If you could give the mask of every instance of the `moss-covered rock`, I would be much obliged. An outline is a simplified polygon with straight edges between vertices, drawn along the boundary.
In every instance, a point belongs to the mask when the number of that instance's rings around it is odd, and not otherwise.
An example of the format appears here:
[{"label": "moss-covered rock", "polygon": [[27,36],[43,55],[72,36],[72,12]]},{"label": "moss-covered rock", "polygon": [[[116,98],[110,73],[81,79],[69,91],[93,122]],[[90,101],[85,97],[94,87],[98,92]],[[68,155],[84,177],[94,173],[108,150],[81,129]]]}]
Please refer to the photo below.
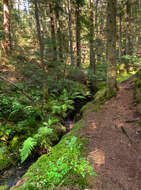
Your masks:
[{"label": "moss-covered rock", "polygon": [[8,186],[9,185],[0,185],[0,190],[7,190]]},{"label": "moss-covered rock", "polygon": [[[25,175],[23,177],[17,184],[17,185],[10,189],[13,190],[33,190],[31,189],[37,190],[35,189],[46,190],[47,188],[47,183],[46,185],[47,178],[52,178],[52,176],[52,174],[53,176],[57,166],[58,168],[59,166],[59,162],[61,162],[60,158],[63,159],[67,156],[69,159],[70,153],[68,148],[68,144],[74,136],[77,136],[76,146],[75,147],[75,151],[81,151],[81,156],[83,153],[83,156],[86,155],[86,151],[88,143],[88,140],[84,138],[81,138],[80,132],[82,127],[86,127],[83,120],[80,120],[74,127],[71,132],[67,133],[56,146],[54,146],[49,154],[42,155],[29,169]],[[64,184],[63,183],[67,177],[68,182],[67,186],[72,186],[70,187],[78,186],[78,181],[84,185],[84,181],[85,177],[81,179],[81,176],[78,177],[77,175],[69,176],[67,172],[67,176],[64,175],[63,181],[58,185],[61,187],[61,183]],[[55,167],[52,167],[52,173],[51,171],[48,177],[47,172],[51,166],[52,163]],[[54,176],[53,179],[58,179],[58,176]],[[65,160],[63,163],[65,168]],[[57,189],[54,185],[54,190]],[[72,160],[69,162],[74,161],[75,163],[75,160]],[[74,156],[76,152],[73,152]],[[80,169],[81,167],[81,161],[80,163]],[[86,148],[84,150],[83,146],[84,147]],[[61,167],[63,166],[61,163]],[[60,173],[62,172],[60,169]],[[83,187],[79,188],[82,189],[82,188]],[[70,155],[73,156],[72,154]],[[72,189],[74,188],[69,188]]]},{"label": "moss-covered rock", "polygon": [[84,114],[86,110],[92,110],[94,106],[93,100],[92,102],[89,102],[82,107],[80,111],[80,114],[83,115]]},{"label": "moss-covered rock", "polygon": [[58,137],[59,138],[63,136],[66,132],[66,127],[65,127],[60,123],[58,123],[51,126],[51,127],[57,135]]},{"label": "moss-covered rock", "polygon": [[134,80],[133,79],[134,85],[134,101],[138,103],[140,103],[141,101],[141,70],[139,70],[136,74]]},{"label": "moss-covered rock", "polygon": [[97,92],[94,96],[94,100],[92,101],[87,103],[87,104],[82,107],[80,111],[81,115],[85,115],[86,110],[87,111],[96,112],[100,110],[101,105],[103,105],[106,100],[110,98],[108,97],[107,99],[107,89],[108,88],[104,87],[98,91]]},{"label": "moss-covered rock", "polygon": [[107,88],[105,87],[103,88],[98,91],[97,92],[94,96],[94,101],[97,102],[102,100],[105,99],[106,94],[107,90]]}]

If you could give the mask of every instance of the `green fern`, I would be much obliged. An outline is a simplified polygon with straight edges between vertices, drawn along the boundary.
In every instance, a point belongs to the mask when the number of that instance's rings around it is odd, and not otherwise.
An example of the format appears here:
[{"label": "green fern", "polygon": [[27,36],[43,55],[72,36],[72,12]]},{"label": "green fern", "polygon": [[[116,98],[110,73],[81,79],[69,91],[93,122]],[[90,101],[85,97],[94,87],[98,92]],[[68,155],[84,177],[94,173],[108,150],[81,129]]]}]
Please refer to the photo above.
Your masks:
[{"label": "green fern", "polygon": [[21,163],[23,163],[27,158],[30,154],[34,148],[36,146],[37,142],[35,138],[30,137],[24,141],[23,146],[21,152]]},{"label": "green fern", "polygon": [[38,130],[38,134],[41,134],[39,135],[44,136],[52,134],[53,130],[53,129],[46,127],[40,127]]},{"label": "green fern", "polygon": [[24,142],[23,145],[20,156],[21,156],[21,163],[23,163],[28,157],[37,144],[43,145],[48,143],[46,142],[50,140],[46,138],[46,140],[43,139],[45,139],[44,137],[48,135],[52,135],[53,133],[53,129],[46,127],[41,127],[37,130],[39,131],[32,137],[27,138]]}]

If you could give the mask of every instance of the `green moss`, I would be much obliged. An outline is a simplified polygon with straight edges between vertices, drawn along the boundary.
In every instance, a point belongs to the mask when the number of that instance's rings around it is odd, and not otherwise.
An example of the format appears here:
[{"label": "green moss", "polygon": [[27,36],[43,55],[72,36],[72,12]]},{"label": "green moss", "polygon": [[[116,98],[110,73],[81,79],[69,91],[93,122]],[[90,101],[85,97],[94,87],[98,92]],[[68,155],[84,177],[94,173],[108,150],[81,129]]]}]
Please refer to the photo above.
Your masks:
[{"label": "green moss", "polygon": [[116,94],[114,91],[108,91],[106,87],[105,86],[97,92],[94,96],[94,100],[90,102],[89,102],[81,108],[80,112],[84,115],[86,110],[89,110],[93,112],[98,112],[100,110],[101,106],[102,105],[108,100],[112,98],[112,97],[117,95]]},{"label": "green moss", "polygon": [[134,90],[134,95],[133,93],[134,97],[134,101],[137,103],[140,103],[141,101],[141,81],[139,73],[137,73],[137,75],[135,76],[137,76],[134,80],[134,85],[135,83]]},{"label": "green moss", "polygon": [[133,75],[136,73],[134,72],[131,73],[124,72],[120,73],[117,77],[117,82],[121,83],[122,82],[128,79]]},{"label": "green moss", "polygon": [[141,128],[141,120],[140,120],[136,123],[138,123],[139,128]]},{"label": "green moss", "polygon": [[135,84],[136,89],[137,88],[141,88],[141,80],[137,80]]},{"label": "green moss", "polygon": [[106,98],[105,96],[106,100],[112,99],[111,98],[113,97],[117,95],[115,94],[117,94],[115,90],[108,90],[107,88],[106,94]]},{"label": "green moss", "polygon": [[66,132],[66,127],[65,127],[60,123],[58,123],[51,126],[51,127],[54,131],[54,132],[57,136],[59,138],[63,136]]},{"label": "green moss", "polygon": [[101,89],[94,95],[94,101],[97,102],[105,99],[107,88],[105,87]]},{"label": "green moss", "polygon": [[7,190],[8,186],[6,185],[0,185],[0,190]]},{"label": "green moss", "polygon": [[137,103],[141,103],[141,97],[136,97],[135,103],[136,102]]},{"label": "green moss", "polygon": [[7,156],[9,155],[4,154],[0,154],[0,171],[2,171],[10,167],[11,166],[11,162],[9,157]]},{"label": "green moss", "polygon": [[80,111],[81,114],[83,114],[86,110],[91,109],[92,109],[94,105],[93,102],[89,102],[83,106]]},{"label": "green moss", "polygon": [[[30,190],[35,189],[33,190],[39,189],[46,190],[46,186],[42,184],[42,187],[39,188],[39,184],[42,181],[46,180],[46,172],[49,166],[50,162],[56,164],[59,158],[64,155],[65,157],[68,153],[67,143],[73,138],[71,137],[77,136],[77,147],[79,147],[80,149],[80,144],[82,145],[80,151],[81,151],[81,154],[86,154],[86,152],[88,144],[88,139],[84,138],[80,138],[80,132],[81,128],[85,127],[85,126],[82,119],[81,121],[77,122],[75,126],[73,127],[72,131],[66,134],[57,145],[53,147],[49,154],[42,155],[29,169],[27,173],[24,176],[22,180],[26,182],[23,184],[19,187],[14,187],[10,190]],[[71,180],[71,184],[72,186],[76,183],[76,179],[74,179],[74,184]],[[84,149],[83,147],[85,147],[85,151]],[[84,145],[86,146],[83,146]]]},{"label": "green moss", "polygon": [[104,102],[100,102],[95,104],[94,105],[92,111],[94,112],[98,112],[100,110],[101,106],[103,103]]}]

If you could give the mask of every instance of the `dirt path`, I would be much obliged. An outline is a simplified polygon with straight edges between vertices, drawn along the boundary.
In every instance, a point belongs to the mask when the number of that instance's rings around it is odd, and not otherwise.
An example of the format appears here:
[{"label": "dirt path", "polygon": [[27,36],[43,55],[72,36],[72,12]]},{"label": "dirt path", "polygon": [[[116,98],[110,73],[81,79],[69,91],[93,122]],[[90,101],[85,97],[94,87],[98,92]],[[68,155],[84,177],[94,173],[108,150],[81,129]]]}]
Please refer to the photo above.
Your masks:
[{"label": "dirt path", "polygon": [[[85,114],[85,123],[89,126],[82,131],[82,137],[88,137],[90,141],[88,159],[94,167],[98,175],[95,182],[94,179],[90,179],[91,184],[95,185],[95,189],[94,187],[93,190],[141,190],[141,134],[138,133],[138,127],[136,122],[131,121],[139,119],[139,115],[138,115],[136,110],[136,106],[133,102],[133,90],[131,82],[127,81],[119,85],[119,91],[117,97],[114,97],[103,105],[99,112],[92,112],[88,110]],[[121,126],[123,127],[131,138],[133,142],[132,145],[127,137],[123,134]]]}]

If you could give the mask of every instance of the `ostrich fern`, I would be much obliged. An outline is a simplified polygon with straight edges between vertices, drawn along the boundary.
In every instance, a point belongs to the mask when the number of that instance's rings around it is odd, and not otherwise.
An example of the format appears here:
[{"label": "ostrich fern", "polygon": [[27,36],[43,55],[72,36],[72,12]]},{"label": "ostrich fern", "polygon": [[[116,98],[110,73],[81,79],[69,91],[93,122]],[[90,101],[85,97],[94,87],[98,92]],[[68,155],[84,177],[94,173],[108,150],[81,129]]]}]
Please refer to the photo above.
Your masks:
[{"label": "ostrich fern", "polygon": [[23,163],[27,158],[30,154],[36,145],[37,143],[36,139],[35,139],[31,137],[28,138],[24,141],[23,146],[21,152],[21,163]]},{"label": "ostrich fern", "polygon": [[[37,133],[32,137],[27,138],[24,142],[23,145],[20,156],[21,156],[21,163],[22,163],[26,160],[33,150],[37,144],[44,144],[40,141],[44,141],[42,140],[47,136],[51,135],[53,132],[54,131],[50,128],[46,127],[41,127],[38,129],[38,133]],[[46,142],[47,144],[47,141]]]}]

